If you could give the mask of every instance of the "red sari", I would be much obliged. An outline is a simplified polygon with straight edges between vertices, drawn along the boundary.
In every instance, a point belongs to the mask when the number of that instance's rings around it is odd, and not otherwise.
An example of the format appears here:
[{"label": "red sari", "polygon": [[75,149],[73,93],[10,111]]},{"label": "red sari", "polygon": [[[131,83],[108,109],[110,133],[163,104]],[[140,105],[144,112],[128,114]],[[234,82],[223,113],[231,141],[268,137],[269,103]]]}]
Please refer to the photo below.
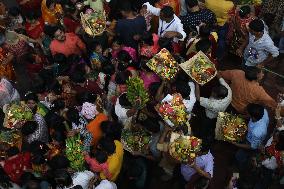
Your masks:
[{"label": "red sari", "polygon": [[15,156],[8,158],[4,163],[3,169],[13,182],[19,184],[20,182],[21,177],[25,170],[30,169],[31,169],[31,157],[30,153],[20,153]]},{"label": "red sari", "polygon": [[37,39],[40,38],[44,30],[44,22],[42,18],[41,18],[37,21],[36,25],[33,25],[27,22],[25,25],[25,28],[28,36],[33,39]]}]

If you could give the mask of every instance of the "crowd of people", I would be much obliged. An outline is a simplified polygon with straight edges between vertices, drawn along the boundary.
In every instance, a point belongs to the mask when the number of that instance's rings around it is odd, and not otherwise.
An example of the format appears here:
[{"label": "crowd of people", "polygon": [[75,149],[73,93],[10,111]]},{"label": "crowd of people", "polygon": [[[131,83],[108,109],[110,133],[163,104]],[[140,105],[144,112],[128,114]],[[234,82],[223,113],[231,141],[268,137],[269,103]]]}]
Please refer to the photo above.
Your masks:
[{"label": "crowd of people", "polygon": [[[227,171],[222,187],[228,189],[267,189],[275,184],[279,189],[284,187],[284,95],[272,96],[263,88],[263,81],[267,79],[265,71],[272,65],[278,69],[275,77],[283,81],[284,25],[284,1],[271,0],[255,1],[209,0],[115,0],[17,0],[13,6],[7,1],[0,2],[0,139],[0,189],[13,188],[40,189],[54,188],[135,189],[152,188],[153,179],[157,179],[161,182],[174,183],[173,188],[222,189],[212,184],[216,170],[212,146],[218,142],[215,138],[215,128],[219,112],[227,112],[238,115],[245,119],[248,128],[245,140],[241,142],[224,142],[220,145],[231,145],[235,152],[232,167],[221,167]],[[180,69],[173,79],[167,80],[159,76],[147,66],[147,62],[163,48],[167,49],[179,64],[188,60],[201,51],[207,56],[217,69],[216,77],[204,85],[200,85]],[[172,131],[202,138],[202,146],[195,159],[186,163],[177,161],[170,156],[168,146]],[[180,93],[190,118],[187,128],[174,126],[165,121],[155,109],[157,104],[175,93]],[[146,153],[132,152],[126,149],[121,140],[123,129],[142,128],[152,135]],[[149,95],[149,101],[143,109],[133,106],[127,95],[127,81],[135,76],[143,80],[144,86]],[[93,36],[89,35],[82,24],[80,14],[88,12],[101,12],[106,15],[106,27],[103,32]],[[28,120],[7,125],[7,118],[12,103],[29,109],[32,117]],[[74,164],[68,156],[68,139],[78,137],[83,150],[73,151],[73,155],[83,156],[83,169],[74,169]],[[238,69],[230,70],[222,69],[225,62],[229,62],[232,57],[239,61]],[[10,132],[16,132],[18,136],[8,143],[4,142],[3,136]],[[284,87],[281,82],[269,87],[280,89]],[[20,84],[27,83],[28,87]]]}]

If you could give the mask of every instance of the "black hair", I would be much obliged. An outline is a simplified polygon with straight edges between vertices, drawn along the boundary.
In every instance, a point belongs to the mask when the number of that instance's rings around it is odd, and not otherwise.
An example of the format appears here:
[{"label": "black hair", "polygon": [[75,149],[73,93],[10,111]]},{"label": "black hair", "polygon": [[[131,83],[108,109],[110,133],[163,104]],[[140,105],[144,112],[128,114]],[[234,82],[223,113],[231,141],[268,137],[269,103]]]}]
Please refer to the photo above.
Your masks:
[{"label": "black hair", "polygon": [[153,40],[153,36],[151,32],[144,32],[141,38],[141,41],[145,44],[150,45],[148,46],[153,46],[154,42]]},{"label": "black hair", "polygon": [[22,175],[20,181],[21,179],[21,184],[22,186],[26,185],[29,181],[34,180],[36,180],[36,178],[33,173],[29,172],[24,172]]},{"label": "black hair", "polygon": [[185,2],[188,8],[192,8],[198,5],[198,0],[185,0]]},{"label": "black hair", "polygon": [[262,118],[264,114],[264,110],[265,110],[263,106],[258,104],[251,103],[247,105],[247,110],[250,116],[258,121],[258,120],[262,119]]},{"label": "black hair", "polygon": [[228,90],[225,86],[221,85],[214,87],[212,90],[213,93],[215,93],[218,99],[223,99],[228,96]]},{"label": "black hair", "polygon": [[17,7],[11,7],[10,9],[9,7],[8,14],[14,17],[19,16],[21,13],[20,9]]},{"label": "black hair", "polygon": [[188,83],[189,81],[190,80],[188,75],[182,70],[183,71],[179,71],[176,76],[176,82],[184,82]]},{"label": "black hair", "polygon": [[70,163],[67,157],[63,155],[59,154],[59,155],[54,156],[48,163],[50,167],[52,170],[61,169],[67,169],[70,165]]},{"label": "black hair", "polygon": [[256,20],[252,20],[249,24],[249,28],[254,31],[257,32],[263,32],[264,30],[264,24],[262,20],[260,19],[254,19]]},{"label": "black hair", "polygon": [[83,93],[79,93],[76,95],[76,99],[79,105],[83,105],[84,102],[87,102],[95,104],[97,99],[97,95],[93,93],[89,92],[81,92]]},{"label": "black hair", "polygon": [[58,80],[54,79],[49,85],[47,82],[47,91],[55,93],[56,95],[60,95],[61,94],[63,90],[61,85],[60,84]]},{"label": "black hair", "polygon": [[160,14],[162,13],[165,18],[172,18],[174,15],[174,11],[172,7],[170,6],[165,6],[161,9]]},{"label": "black hair", "polygon": [[100,127],[105,136],[114,140],[120,140],[121,136],[121,132],[123,127],[120,123],[116,122],[108,121],[103,121],[100,125]]},{"label": "black hair", "polygon": [[71,81],[72,81],[76,83],[84,83],[86,80],[85,76],[83,75],[85,74],[80,71],[75,71],[70,77]]},{"label": "black hair", "polygon": [[63,27],[59,25],[55,25],[57,26],[46,26],[44,30],[47,35],[48,35],[52,38],[56,37],[54,36],[56,31],[58,30],[65,31]]},{"label": "black hair", "polygon": [[248,67],[244,70],[245,72],[245,78],[250,81],[252,81],[257,80],[258,76],[258,75],[261,71],[261,70],[255,67]]},{"label": "black hair", "polygon": [[45,116],[44,118],[48,127],[53,129],[58,130],[65,131],[65,127],[63,126],[64,118],[56,113],[52,111],[49,111]]},{"label": "black hair", "polygon": [[283,131],[279,131],[278,134],[278,141],[275,146],[275,149],[278,151],[283,151],[284,149],[284,131],[282,130]]},{"label": "black hair", "polygon": [[33,154],[41,155],[45,155],[49,150],[49,148],[44,142],[38,141],[34,141],[30,144],[29,145],[30,149],[29,151]]},{"label": "black hair", "polygon": [[126,84],[126,82],[129,78],[131,75],[132,74],[128,71],[124,71],[122,72],[118,72],[115,77],[115,80],[116,84],[120,84],[118,85],[122,84]]},{"label": "black hair", "polygon": [[204,177],[201,177],[195,182],[194,187],[196,189],[203,189],[207,186],[208,186],[209,181],[210,180]]},{"label": "black hair", "polygon": [[108,158],[108,154],[104,151],[99,149],[95,149],[97,150],[93,153],[92,157],[96,159],[98,163],[99,163],[101,164],[106,162]]},{"label": "black hair", "polygon": [[63,169],[58,169],[53,172],[54,176],[54,178],[55,182],[58,187],[63,188],[71,185],[73,181],[72,182],[72,178],[70,174],[67,170]]},{"label": "black hair", "polygon": [[54,37],[54,33],[57,31],[57,27],[52,26],[48,25],[45,25],[44,28],[44,33],[48,36],[52,38]]},{"label": "black hair", "polygon": [[127,97],[126,93],[124,93],[119,97],[118,101],[119,99],[119,104],[123,107],[131,107],[132,105],[129,101]]},{"label": "black hair", "polygon": [[160,37],[158,41],[158,43],[161,49],[164,48],[168,50],[170,52],[174,51],[173,50],[172,43],[172,39]]},{"label": "black hair", "polygon": [[38,127],[38,126],[37,122],[33,121],[28,121],[26,122],[25,122],[21,129],[21,133],[25,136],[27,136],[35,132]]},{"label": "black hair", "polygon": [[147,120],[141,121],[141,123],[143,126],[145,128],[149,131],[153,133],[158,133],[160,130],[160,125],[158,121],[159,120],[149,118],[145,119]]},{"label": "black hair", "polygon": [[45,157],[41,154],[33,154],[32,158],[31,159],[31,163],[35,165],[41,165],[47,163],[47,161]]},{"label": "black hair", "polygon": [[0,167],[0,184],[1,188],[5,189],[6,188],[12,188],[12,185],[10,177],[9,177],[1,166]]},{"label": "black hair", "polygon": [[124,71],[132,62],[133,61],[132,58],[127,51],[123,50],[122,50],[118,52],[117,58],[119,62],[118,66],[118,70],[120,71]]},{"label": "black hair", "polygon": [[65,108],[65,101],[64,103],[63,99],[57,99],[53,101],[51,105],[51,109],[50,110],[54,112],[61,110]]},{"label": "black hair", "polygon": [[28,11],[25,15],[26,19],[31,20],[35,20],[39,18],[39,16],[36,12],[32,11]]},{"label": "black hair", "polygon": [[15,146],[11,147],[7,150],[7,153],[6,153],[8,157],[11,157],[20,153],[19,149]]},{"label": "black hair", "polygon": [[129,162],[128,165],[126,173],[126,176],[129,178],[133,178],[130,180],[135,179],[135,180],[137,179],[142,175],[143,171],[143,167],[134,160],[133,160]]},{"label": "black hair", "polygon": [[105,82],[104,91],[108,92],[108,88],[110,80],[111,80],[111,76],[115,73],[115,68],[113,64],[103,64],[102,71],[105,75],[106,74]]},{"label": "black hair", "polygon": [[108,155],[110,155],[114,154],[116,149],[116,144],[115,146],[114,140],[106,137],[104,137],[100,139],[98,143],[98,145],[100,148],[102,150],[106,152],[107,152]]},{"label": "black hair", "polygon": [[118,38],[114,38],[112,43],[117,43],[118,45],[122,45],[123,44],[121,40]]},{"label": "black hair", "polygon": [[119,10],[122,11],[129,12],[133,11],[131,3],[127,1],[120,1],[122,2],[119,6]]},{"label": "black hair", "polygon": [[245,18],[247,15],[251,13],[251,9],[249,5],[244,5],[246,6],[242,6],[239,11],[239,15],[241,18]]},{"label": "black hair", "polygon": [[153,82],[155,83],[151,83],[151,85],[149,87],[149,92],[150,96],[153,96],[153,98],[156,94],[161,84],[161,82]]},{"label": "black hair", "polygon": [[65,127],[64,125],[59,126],[63,128],[61,129],[55,129],[53,133],[51,135],[52,140],[53,140],[61,144],[61,146],[65,145],[65,142],[67,138],[66,134],[65,133],[67,132],[62,131],[66,128]]},{"label": "black hair", "polygon": [[202,143],[201,147],[200,152],[203,152],[204,153],[209,151],[211,147],[210,143],[210,139],[206,138],[204,138],[203,140],[202,138]]},{"label": "black hair", "polygon": [[60,53],[56,53],[53,57],[54,63],[62,64],[66,64],[67,62],[67,58],[64,54]]},{"label": "black hair", "polygon": [[204,38],[207,39],[209,38],[211,31],[211,29],[209,25],[205,24],[206,25],[201,25],[199,29],[199,36],[204,39]]},{"label": "black hair", "polygon": [[78,125],[80,121],[79,122],[80,117],[79,112],[74,108],[69,108],[67,112],[66,113],[66,114],[68,121],[75,123],[77,125]]},{"label": "black hair", "polygon": [[67,62],[70,63],[76,63],[80,62],[81,58],[79,55],[75,54],[72,54],[67,57]]},{"label": "black hair", "polygon": [[34,100],[32,101],[39,102],[37,94],[33,92],[28,92],[24,97],[25,101]]},{"label": "black hair", "polygon": [[181,94],[183,98],[186,98],[190,96],[190,94],[191,90],[189,85],[188,84],[188,83],[180,81],[178,82],[176,82],[176,91]]},{"label": "black hair", "polygon": [[201,51],[206,54],[210,49],[211,47],[211,43],[209,39],[203,39],[199,40],[196,44],[196,50],[197,52]]},{"label": "black hair", "polygon": [[36,93],[42,93],[46,91],[46,87],[45,82],[41,77],[39,77],[35,78],[32,82],[32,91]]},{"label": "black hair", "polygon": [[46,4],[47,8],[51,8],[50,7],[54,2],[55,4],[55,0],[46,0]]}]

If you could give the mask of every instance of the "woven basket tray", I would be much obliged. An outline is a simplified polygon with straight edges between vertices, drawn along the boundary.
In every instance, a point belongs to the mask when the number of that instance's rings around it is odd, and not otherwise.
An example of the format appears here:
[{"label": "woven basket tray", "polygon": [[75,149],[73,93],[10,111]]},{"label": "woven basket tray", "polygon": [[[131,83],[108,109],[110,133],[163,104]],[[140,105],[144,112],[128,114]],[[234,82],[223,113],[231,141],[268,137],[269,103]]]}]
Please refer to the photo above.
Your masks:
[{"label": "woven basket tray", "polygon": [[105,12],[101,13],[103,14],[103,19],[105,22],[103,29],[99,32],[96,32],[95,30],[89,21],[88,21],[92,15],[90,14],[85,14],[81,12],[81,14],[80,12],[82,26],[86,33],[91,36],[93,37],[99,35],[100,35],[105,31],[106,27],[106,16]]}]

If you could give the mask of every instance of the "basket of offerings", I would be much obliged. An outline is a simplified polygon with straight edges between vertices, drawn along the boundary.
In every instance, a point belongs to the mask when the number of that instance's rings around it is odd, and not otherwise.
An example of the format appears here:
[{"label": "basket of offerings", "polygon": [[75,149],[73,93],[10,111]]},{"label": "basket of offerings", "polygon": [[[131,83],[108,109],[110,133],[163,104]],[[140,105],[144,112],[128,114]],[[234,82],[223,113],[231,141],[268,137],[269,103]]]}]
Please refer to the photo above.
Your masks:
[{"label": "basket of offerings", "polygon": [[182,94],[176,93],[171,96],[169,95],[164,98],[161,103],[156,106],[156,109],[160,115],[164,120],[167,123],[171,126],[174,127],[172,126],[184,125],[188,123],[189,116],[187,112],[186,113],[186,108],[183,102],[183,99],[181,95]]},{"label": "basket of offerings", "polygon": [[127,97],[132,106],[137,108],[138,109],[143,109],[146,105],[146,104],[149,100],[149,96],[145,88],[144,89],[144,84],[143,80],[138,77],[132,77],[134,78],[129,78],[126,83],[127,85]]},{"label": "basket of offerings", "polygon": [[33,119],[33,114],[32,112],[25,104],[21,103],[19,104],[13,103],[7,106],[5,112],[4,127],[9,128],[13,128],[24,123],[24,122],[29,121]]},{"label": "basket of offerings", "polygon": [[201,51],[200,51],[190,59],[187,61],[179,65],[192,79],[198,83],[198,84],[203,85],[207,83],[215,77],[217,73],[215,66],[205,54]]},{"label": "basket of offerings", "polygon": [[137,129],[123,129],[121,136],[121,140],[124,149],[132,153],[135,152],[137,152],[145,154],[148,152],[149,143],[151,142],[151,135],[143,129],[139,129],[141,128]]},{"label": "basket of offerings", "polygon": [[80,135],[75,135],[75,136],[67,138],[66,141],[66,148],[65,153],[67,158],[70,162],[70,167],[74,170],[78,171],[82,171],[85,170],[85,161],[83,153],[84,149],[83,148],[83,143],[80,137]]},{"label": "basket of offerings", "polygon": [[101,34],[105,31],[106,27],[106,19],[105,12],[98,11],[94,11],[94,12],[88,14],[80,13],[82,26],[86,33],[91,36],[96,36]]},{"label": "basket of offerings", "polygon": [[7,157],[6,156],[6,150],[11,147],[15,146],[19,148],[20,149],[22,144],[22,140],[20,131],[14,129],[12,130],[4,130],[0,132],[0,147],[1,145],[0,152],[0,156],[3,158]]},{"label": "basket of offerings", "polygon": [[177,160],[184,163],[187,163],[189,159],[195,159],[196,155],[197,157],[196,153],[200,151],[202,142],[202,140],[193,136],[188,136],[180,135],[176,138],[171,140],[170,144],[169,145],[169,152],[172,157]]},{"label": "basket of offerings", "polygon": [[238,116],[230,114],[230,113],[223,112],[219,112],[216,125],[215,134],[215,138],[218,140],[222,140],[232,142],[240,142],[244,140],[247,132],[247,126],[244,119]]},{"label": "basket of offerings", "polygon": [[169,80],[175,77],[179,69],[178,67],[178,63],[176,61],[167,49],[163,48],[162,50],[151,59],[147,62],[147,66],[161,77],[165,79]]}]

